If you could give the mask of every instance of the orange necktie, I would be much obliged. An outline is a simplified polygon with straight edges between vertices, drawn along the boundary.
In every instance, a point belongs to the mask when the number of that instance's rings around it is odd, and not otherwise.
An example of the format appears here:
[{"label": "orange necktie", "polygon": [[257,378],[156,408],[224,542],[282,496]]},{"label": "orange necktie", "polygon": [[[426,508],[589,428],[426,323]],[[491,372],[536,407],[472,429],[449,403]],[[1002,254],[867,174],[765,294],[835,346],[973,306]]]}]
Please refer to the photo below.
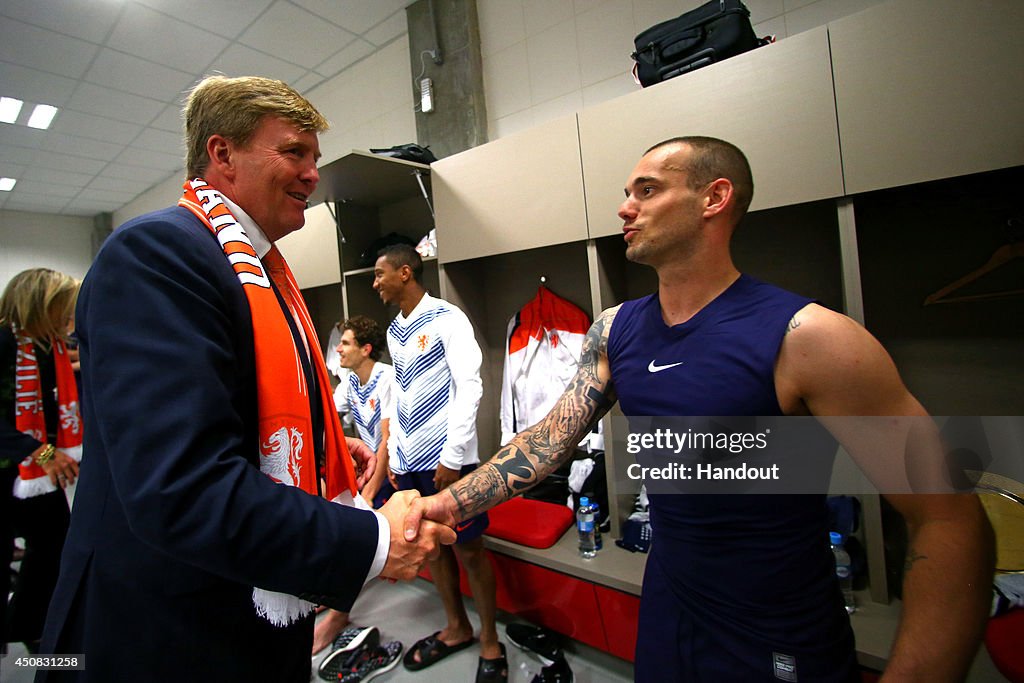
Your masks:
[{"label": "orange necktie", "polygon": [[300,296],[295,293],[288,278],[284,259],[276,245],[272,245],[270,250],[262,259],[266,271],[284,300],[301,338],[307,354],[309,353],[309,345],[298,313],[300,305],[305,308]]}]

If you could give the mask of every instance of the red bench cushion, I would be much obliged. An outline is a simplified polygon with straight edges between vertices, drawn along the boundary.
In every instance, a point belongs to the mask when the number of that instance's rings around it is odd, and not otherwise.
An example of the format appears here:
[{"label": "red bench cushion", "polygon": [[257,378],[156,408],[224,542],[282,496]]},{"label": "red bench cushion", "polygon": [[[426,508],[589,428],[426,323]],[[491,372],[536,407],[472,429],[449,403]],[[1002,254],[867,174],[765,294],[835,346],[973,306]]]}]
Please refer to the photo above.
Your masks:
[{"label": "red bench cushion", "polygon": [[1021,646],[1024,641],[1024,608],[1017,608],[992,618],[988,622],[985,637],[985,644],[989,653],[991,660],[1008,681],[1015,683],[1024,683],[1024,653]]},{"label": "red bench cushion", "polygon": [[499,505],[488,512],[490,523],[485,533],[490,536],[503,539],[533,548],[545,549],[555,544],[572,524],[574,517],[573,513],[567,506],[516,497]]}]

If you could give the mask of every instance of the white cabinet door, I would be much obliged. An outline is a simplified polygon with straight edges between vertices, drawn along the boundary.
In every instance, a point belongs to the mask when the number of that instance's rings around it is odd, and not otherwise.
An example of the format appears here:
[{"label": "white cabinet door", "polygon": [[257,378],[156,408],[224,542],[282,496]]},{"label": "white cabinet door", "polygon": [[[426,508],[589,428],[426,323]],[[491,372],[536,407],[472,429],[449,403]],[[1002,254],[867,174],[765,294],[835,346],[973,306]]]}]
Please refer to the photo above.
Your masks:
[{"label": "white cabinet door", "polygon": [[846,189],[849,194],[1008,167],[1024,164],[1024,3],[1020,0],[895,0],[829,23]]},{"label": "white cabinet door", "polygon": [[341,275],[335,221],[325,205],[320,204],[305,210],[306,224],[299,230],[291,233],[278,241],[277,245],[291,268],[299,287],[303,289],[341,282]]},{"label": "white cabinet door", "polygon": [[587,231],[580,154],[576,117],[570,115],[488,143],[431,164],[437,228],[439,260],[443,263],[587,239]]},{"label": "white cabinet door", "polygon": [[580,135],[590,232],[592,237],[614,234],[622,228],[616,213],[628,175],[648,146],[672,137],[691,135],[715,136],[735,144],[746,153],[753,169],[755,190],[751,209],[765,209],[843,195],[843,188],[827,30],[820,27],[651,87],[583,110],[579,115]]}]

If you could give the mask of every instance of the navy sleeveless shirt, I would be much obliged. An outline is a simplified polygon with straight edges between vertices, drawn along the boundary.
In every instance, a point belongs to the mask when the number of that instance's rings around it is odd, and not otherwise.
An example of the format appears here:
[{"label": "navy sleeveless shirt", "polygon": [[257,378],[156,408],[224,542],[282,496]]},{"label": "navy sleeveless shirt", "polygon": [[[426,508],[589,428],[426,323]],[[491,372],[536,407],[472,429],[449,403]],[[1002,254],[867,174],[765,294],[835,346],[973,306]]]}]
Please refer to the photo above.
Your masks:
[{"label": "navy sleeveless shirt", "polygon": [[[855,665],[852,634],[837,586],[828,538],[826,495],[671,494],[650,496],[652,547],[645,573],[637,654],[637,680],[702,680],[712,671],[719,680],[784,680],[791,662],[800,681],[846,680]],[[782,416],[774,381],[775,362],[788,324],[796,312],[813,301],[741,274],[739,279],[685,323],[670,327],[663,321],[658,294],[623,303],[616,315],[608,339],[608,355],[614,387],[625,416]],[[676,651],[681,669],[674,671],[668,661]]]}]

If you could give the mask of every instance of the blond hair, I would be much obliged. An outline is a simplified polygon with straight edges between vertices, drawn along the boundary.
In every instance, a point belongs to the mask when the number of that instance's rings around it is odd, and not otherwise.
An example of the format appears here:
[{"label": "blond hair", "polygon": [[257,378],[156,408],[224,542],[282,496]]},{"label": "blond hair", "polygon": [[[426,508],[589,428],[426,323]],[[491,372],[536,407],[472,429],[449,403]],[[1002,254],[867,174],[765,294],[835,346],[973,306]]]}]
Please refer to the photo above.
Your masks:
[{"label": "blond hair", "polygon": [[187,152],[186,169],[189,179],[203,176],[210,161],[206,148],[207,142],[212,135],[219,135],[243,147],[252,137],[264,116],[270,115],[280,117],[294,124],[301,132],[312,131],[320,133],[328,129],[329,123],[308,100],[282,81],[259,77],[230,78],[223,76],[207,76],[191,90],[184,112],[184,121]]},{"label": "blond hair", "polygon": [[57,339],[66,337],[72,320],[80,283],[74,278],[58,271],[45,268],[33,268],[15,275],[8,283],[0,300],[0,325],[15,326],[23,333],[37,342],[47,346]]}]

